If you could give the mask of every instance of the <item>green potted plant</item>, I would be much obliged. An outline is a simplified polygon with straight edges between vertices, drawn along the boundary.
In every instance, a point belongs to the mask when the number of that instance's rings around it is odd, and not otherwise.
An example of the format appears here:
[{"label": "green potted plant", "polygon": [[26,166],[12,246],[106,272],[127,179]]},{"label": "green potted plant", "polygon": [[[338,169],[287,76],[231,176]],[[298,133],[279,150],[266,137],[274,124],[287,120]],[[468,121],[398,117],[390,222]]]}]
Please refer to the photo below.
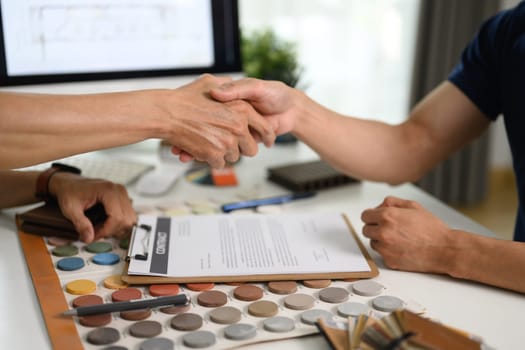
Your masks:
[{"label": "green potted plant", "polygon": [[[279,38],[271,29],[259,30],[246,35],[242,32],[241,39],[241,53],[243,64],[243,70],[247,77],[252,77],[267,80],[278,80],[292,87],[297,87],[303,70],[297,59],[296,44]],[[292,134],[285,134],[279,136],[276,141],[281,143],[288,142],[293,142],[297,140]]]}]

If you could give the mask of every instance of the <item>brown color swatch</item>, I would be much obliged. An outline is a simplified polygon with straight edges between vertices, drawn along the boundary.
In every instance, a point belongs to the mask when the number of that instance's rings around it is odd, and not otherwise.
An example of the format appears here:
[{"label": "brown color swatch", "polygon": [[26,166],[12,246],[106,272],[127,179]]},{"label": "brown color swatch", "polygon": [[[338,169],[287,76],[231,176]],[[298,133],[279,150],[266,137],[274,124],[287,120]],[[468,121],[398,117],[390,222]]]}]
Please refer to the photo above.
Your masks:
[{"label": "brown color swatch", "polygon": [[99,327],[104,326],[112,322],[112,317],[111,313],[104,313],[102,314],[92,315],[79,317],[79,320],[78,318],[80,324],[86,327]]},{"label": "brown color swatch", "polygon": [[188,283],[184,286],[187,286],[185,287],[193,291],[199,291],[210,290],[214,288],[214,283],[210,282],[208,283]]},{"label": "brown color swatch", "polygon": [[180,290],[180,286],[177,284],[154,284],[149,286],[149,291],[150,295],[155,296],[163,296],[176,295],[178,294]]},{"label": "brown color swatch", "polygon": [[160,310],[161,312],[167,314],[177,314],[182,313],[188,311],[191,307],[190,303],[189,305],[173,306],[164,307],[160,308]]},{"label": "brown color swatch", "polygon": [[145,309],[131,310],[125,311],[121,311],[119,316],[123,319],[130,321],[135,321],[144,320],[150,317],[152,313],[151,309],[147,308]]},{"label": "brown color swatch", "polygon": [[293,281],[272,281],[268,283],[268,288],[270,292],[277,294],[288,294],[295,293],[297,290],[297,282]]},{"label": "brown color swatch", "polygon": [[252,315],[258,317],[270,317],[275,316],[278,312],[278,305],[275,303],[271,301],[265,300],[260,300],[262,301],[257,301],[253,303],[248,306],[248,312]]},{"label": "brown color swatch", "polygon": [[90,294],[88,295],[83,295],[76,298],[72,300],[72,306],[75,308],[83,306],[87,306],[103,304],[103,300],[101,296]]},{"label": "brown color swatch", "polygon": [[309,288],[318,289],[324,288],[328,287],[331,283],[332,281],[329,279],[322,279],[320,280],[305,280],[303,281],[303,285]]},{"label": "brown color swatch", "polygon": [[233,294],[236,299],[246,301],[253,301],[261,299],[263,296],[263,290],[259,287],[254,285],[246,284],[238,287],[234,289]]},{"label": "brown color swatch", "polygon": [[203,324],[203,320],[201,316],[197,314],[191,313],[183,313],[173,317],[170,323],[172,328],[183,331],[193,331],[201,328]]},{"label": "brown color swatch", "polygon": [[220,307],[215,309],[211,311],[209,315],[211,320],[216,323],[223,324],[231,324],[239,322],[241,318],[242,314],[237,308],[228,306],[223,306],[225,307]]},{"label": "brown color swatch", "polygon": [[197,298],[199,305],[206,307],[219,307],[225,305],[227,302],[227,295],[223,292],[216,290],[212,290],[208,291],[205,291],[199,294]]},{"label": "brown color swatch", "polygon": [[159,322],[155,321],[140,321],[130,326],[129,331],[132,336],[140,338],[150,338],[159,335],[162,331],[162,326]]},{"label": "brown color swatch", "polygon": [[284,304],[287,308],[295,310],[306,310],[311,308],[314,306],[315,300],[313,297],[307,294],[297,293],[298,294],[294,294],[287,296],[284,300]]},{"label": "brown color swatch", "polygon": [[120,289],[111,294],[112,301],[115,302],[127,301],[131,300],[140,299],[142,298],[142,293],[139,289],[131,287]]}]

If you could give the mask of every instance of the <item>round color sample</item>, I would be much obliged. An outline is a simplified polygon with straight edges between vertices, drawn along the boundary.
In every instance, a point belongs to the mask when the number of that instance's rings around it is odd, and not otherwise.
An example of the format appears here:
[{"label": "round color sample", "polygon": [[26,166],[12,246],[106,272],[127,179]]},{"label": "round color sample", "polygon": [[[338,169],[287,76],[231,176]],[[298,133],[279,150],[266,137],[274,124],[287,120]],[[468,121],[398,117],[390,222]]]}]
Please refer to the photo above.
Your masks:
[{"label": "round color sample", "polygon": [[151,309],[147,308],[144,309],[130,310],[120,312],[120,317],[123,319],[130,321],[137,321],[144,320],[150,317],[152,313]]},{"label": "round color sample", "polygon": [[129,288],[125,288],[114,291],[111,295],[112,301],[114,302],[127,301],[137,299],[141,299],[142,297],[142,293],[139,289],[132,287],[127,287]]},{"label": "round color sample", "polygon": [[380,311],[386,312],[390,312],[403,308],[403,301],[400,299],[396,297],[392,296],[380,296],[373,299],[372,300],[372,306],[376,309]]},{"label": "round color sample", "polygon": [[207,331],[194,331],[183,336],[182,339],[184,345],[191,348],[204,348],[209,347],[215,344],[216,340],[214,333]]},{"label": "round color sample", "polygon": [[272,281],[268,283],[268,288],[270,292],[277,294],[291,294],[296,292],[297,290],[297,283],[294,281]]},{"label": "round color sample", "polygon": [[160,308],[160,310],[162,313],[169,314],[177,314],[182,313],[188,311],[191,307],[191,305],[189,304],[188,305],[174,306],[169,306]]},{"label": "round color sample", "polygon": [[184,313],[173,317],[170,324],[172,328],[183,331],[193,331],[201,328],[203,324],[203,320],[201,316],[197,314],[193,313]]},{"label": "round color sample", "polygon": [[92,259],[93,263],[97,264],[98,265],[112,265],[116,264],[121,261],[120,260],[120,256],[114,253],[100,253],[95,255]]},{"label": "round color sample", "polygon": [[66,284],[66,291],[71,294],[80,295],[90,294],[96,290],[96,285],[94,281],[83,279],[78,279],[80,280],[75,280],[70,282]]},{"label": "round color sample", "polygon": [[87,335],[87,341],[94,345],[106,345],[111,344],[117,342],[120,338],[120,333],[117,329],[110,327],[101,327],[90,331]]},{"label": "round color sample", "polygon": [[85,246],[86,251],[93,253],[100,253],[109,252],[113,249],[111,243],[102,241],[97,241],[89,244]]},{"label": "round color sample", "polygon": [[153,338],[145,340],[140,346],[140,350],[173,350],[175,345],[174,346],[174,342],[170,339],[158,337],[157,338]]},{"label": "round color sample", "polygon": [[227,302],[227,295],[223,292],[215,290],[212,290],[208,291],[204,291],[199,294],[197,298],[199,305],[206,307],[217,307],[225,305]]},{"label": "round color sample", "polygon": [[72,243],[72,241],[67,239],[66,239],[59,237],[53,236],[51,237],[47,237],[47,242],[49,245],[56,246],[68,245]]},{"label": "round color sample", "polygon": [[312,309],[314,310],[309,310],[304,312],[300,315],[301,319],[302,322],[309,325],[313,325],[317,322],[319,318],[323,318],[328,320],[333,318],[333,314],[325,310],[317,309]]},{"label": "round color sample", "polygon": [[79,320],[78,318],[80,324],[86,327],[101,327],[110,324],[112,320],[112,317],[111,313],[105,313],[101,314],[93,315],[79,317]]},{"label": "round color sample", "polygon": [[239,322],[241,318],[241,312],[237,308],[228,306],[224,306],[215,309],[210,312],[209,316],[212,321],[219,324],[231,324]]},{"label": "round color sample", "polygon": [[121,275],[112,275],[104,279],[103,283],[105,288],[112,289],[120,289],[127,288],[128,284],[121,279]]},{"label": "round color sample", "polygon": [[261,299],[263,296],[263,291],[260,287],[253,285],[248,284],[244,285],[241,285],[234,289],[233,294],[236,299],[246,301],[253,301]]},{"label": "round color sample", "polygon": [[355,294],[362,296],[375,296],[381,294],[384,288],[382,285],[374,281],[370,280],[361,280],[363,281],[358,281],[352,284],[352,289]]},{"label": "round color sample", "polygon": [[113,345],[111,346],[110,346],[102,348],[102,350],[127,350],[129,349],[123,346]]},{"label": "round color sample", "polygon": [[140,338],[150,338],[154,337],[158,335],[162,332],[162,326],[159,322],[155,321],[139,321],[130,326],[129,331],[132,336]]},{"label": "round color sample", "polygon": [[263,326],[265,330],[276,333],[282,333],[291,331],[295,329],[295,323],[293,319],[286,317],[280,316],[273,317],[263,320]]},{"label": "round color sample", "polygon": [[154,284],[149,286],[149,291],[150,295],[157,297],[158,296],[165,296],[176,295],[180,292],[180,288],[178,284]]},{"label": "round color sample", "polygon": [[337,308],[338,314],[344,317],[357,317],[362,314],[365,315],[367,314],[369,309],[367,305],[362,303],[354,302],[350,302],[339,305]]},{"label": "round color sample", "polygon": [[234,340],[245,340],[250,339],[256,336],[256,326],[249,324],[237,324],[228,326],[224,330],[224,334],[226,338]]},{"label": "round color sample", "polygon": [[328,287],[331,283],[332,281],[328,279],[323,279],[321,280],[305,280],[303,281],[303,285],[309,288],[318,289],[324,288]]},{"label": "round color sample", "polygon": [[315,300],[312,296],[307,294],[297,293],[298,294],[294,294],[287,296],[284,300],[284,304],[287,308],[295,310],[306,310],[311,308],[314,306]]},{"label": "round color sample", "polygon": [[87,295],[82,295],[73,299],[72,304],[74,308],[83,306],[87,306],[103,304],[103,298],[97,295],[89,294]]},{"label": "round color sample", "polygon": [[278,305],[275,303],[271,301],[265,300],[261,300],[250,304],[248,307],[248,312],[252,315],[258,317],[270,317],[275,316],[278,312]]},{"label": "round color sample", "polygon": [[124,239],[119,240],[119,247],[122,249],[127,250],[129,248],[130,238],[128,237],[126,238],[122,238]]},{"label": "round color sample", "polygon": [[214,283],[189,283],[185,284],[186,288],[193,291],[199,291],[210,290],[214,288]]},{"label": "round color sample", "polygon": [[64,271],[73,271],[78,270],[84,267],[86,265],[85,264],[83,259],[79,257],[69,257],[61,259],[57,262],[57,268]]},{"label": "round color sample", "polygon": [[346,289],[338,287],[327,287],[329,288],[322,289],[319,293],[319,298],[323,301],[327,302],[328,303],[340,303],[345,301],[348,300],[349,294],[349,293]]},{"label": "round color sample", "polygon": [[68,257],[76,255],[79,251],[78,247],[74,245],[69,244],[67,245],[63,245],[55,247],[52,251],[52,254],[58,257]]}]

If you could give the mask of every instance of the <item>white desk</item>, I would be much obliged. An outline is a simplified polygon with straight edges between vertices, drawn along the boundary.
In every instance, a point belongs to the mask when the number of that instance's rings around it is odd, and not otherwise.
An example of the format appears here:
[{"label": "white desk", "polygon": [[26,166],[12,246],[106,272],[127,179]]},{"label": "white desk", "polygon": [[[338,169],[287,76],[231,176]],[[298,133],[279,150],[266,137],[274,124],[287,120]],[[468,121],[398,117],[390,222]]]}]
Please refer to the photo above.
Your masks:
[{"label": "white desk", "polygon": [[[338,210],[346,213],[380,268],[379,280],[401,292],[426,307],[428,315],[448,324],[482,336],[488,344],[498,349],[518,349],[523,347],[523,327],[525,323],[525,297],[519,294],[465,281],[456,280],[445,276],[403,272],[386,269],[378,255],[369,248],[368,241],[362,237],[360,215],[363,210],[378,205],[387,194],[418,201],[452,226],[487,235],[493,235],[490,231],[448,207],[412,185],[394,187],[366,182],[361,184],[321,191],[315,198],[286,204],[286,211],[317,210]],[[14,209],[0,214],[0,313],[0,349],[50,349],[48,337],[17,235],[13,217]],[[166,196],[159,198],[140,198],[130,187],[130,193],[136,203],[148,204],[157,201],[166,201],[170,198],[215,198],[225,201],[236,199],[236,193],[251,192],[265,197],[286,192],[283,188],[265,181],[267,166],[312,159],[316,155],[300,144],[296,145],[278,145],[271,149],[262,148],[255,158],[244,158],[237,166],[236,171],[240,184],[234,188],[215,188],[191,184],[182,178]],[[153,162],[157,162],[156,143],[147,142],[142,144],[96,153],[105,156],[132,157]],[[323,349],[329,346],[319,335],[307,338],[276,342],[271,346],[277,349]],[[249,348],[267,348],[263,345]]]}]

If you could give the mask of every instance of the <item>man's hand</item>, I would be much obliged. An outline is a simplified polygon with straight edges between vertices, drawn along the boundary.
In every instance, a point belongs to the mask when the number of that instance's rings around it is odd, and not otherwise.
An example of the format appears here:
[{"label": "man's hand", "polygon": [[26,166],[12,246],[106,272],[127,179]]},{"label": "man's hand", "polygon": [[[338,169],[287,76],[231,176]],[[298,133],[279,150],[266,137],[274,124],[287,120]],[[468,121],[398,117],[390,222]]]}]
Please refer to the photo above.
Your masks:
[{"label": "man's hand", "polygon": [[240,80],[227,82],[217,88],[212,89],[210,92],[211,96],[218,101],[225,102],[240,100],[248,101],[257,112],[264,116],[273,126],[277,135],[293,131],[296,118],[298,98],[299,91],[285,85],[284,83],[276,81],[267,81],[250,78]]},{"label": "man's hand", "polygon": [[261,141],[268,147],[272,145],[275,139],[274,129],[270,122],[257,113],[249,103],[239,100],[234,100],[222,103],[213,100],[210,96],[209,91],[231,80],[227,78],[219,78],[206,74],[191,83],[173,91],[175,103],[172,108],[168,106],[159,106],[166,112],[170,114],[172,124],[171,133],[163,138],[173,146],[172,153],[179,154],[182,161],[188,161],[194,158],[198,160],[207,162],[213,167],[221,168],[228,162],[232,163],[238,160],[241,155],[254,156],[258,150],[257,142]]},{"label": "man's hand", "polygon": [[363,235],[371,239],[370,246],[382,256],[386,265],[394,269],[423,272],[449,273],[447,257],[448,249],[453,246],[449,243],[455,238],[451,236],[452,231],[439,219],[415,202],[394,197],[388,197],[376,208],[365,210],[361,217],[364,224]]},{"label": "man's hand", "polygon": [[[80,235],[80,240],[88,242],[105,237],[110,236],[122,237],[131,232],[131,228],[136,222],[137,218],[129,197],[125,187],[105,180],[85,178],[80,176],[63,172],[54,174],[51,178],[49,185],[50,193],[56,197],[59,205],[64,216],[72,222]],[[108,217],[100,227],[94,227],[89,220],[83,213],[97,203],[102,203]]]}]

